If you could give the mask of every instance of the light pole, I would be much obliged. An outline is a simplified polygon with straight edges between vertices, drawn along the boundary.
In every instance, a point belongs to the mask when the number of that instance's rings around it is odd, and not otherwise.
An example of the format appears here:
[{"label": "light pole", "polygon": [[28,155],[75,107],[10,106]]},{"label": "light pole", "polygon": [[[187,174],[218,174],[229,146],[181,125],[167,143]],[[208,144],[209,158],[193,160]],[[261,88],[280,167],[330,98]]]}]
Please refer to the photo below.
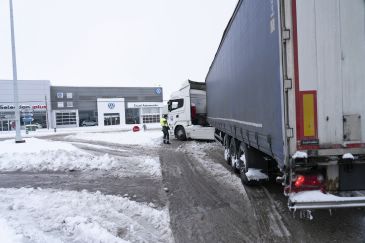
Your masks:
[{"label": "light pole", "polygon": [[10,10],[10,16],[11,32],[12,52],[13,73],[13,79],[14,99],[15,110],[16,128],[16,132],[15,143],[23,143],[26,141],[22,139],[20,128],[21,130],[20,123],[20,112],[19,108],[18,91],[18,86],[17,73],[16,62],[15,41],[14,29],[13,12],[13,7],[12,0],[9,0]]}]

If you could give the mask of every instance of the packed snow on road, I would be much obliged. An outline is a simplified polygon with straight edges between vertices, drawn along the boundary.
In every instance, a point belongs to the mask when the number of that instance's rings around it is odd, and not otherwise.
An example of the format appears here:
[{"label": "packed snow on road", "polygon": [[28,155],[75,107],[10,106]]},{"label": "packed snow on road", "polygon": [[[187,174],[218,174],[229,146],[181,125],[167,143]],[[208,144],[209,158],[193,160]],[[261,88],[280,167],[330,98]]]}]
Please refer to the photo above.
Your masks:
[{"label": "packed snow on road", "polygon": [[221,183],[228,186],[235,190],[238,190],[242,195],[246,196],[246,192],[242,184],[240,179],[235,175],[229,171],[220,164],[214,162],[209,159],[206,151],[210,151],[215,149],[217,145],[216,143],[210,143],[200,144],[196,142],[193,142],[182,145],[179,149],[191,154],[195,157],[197,162],[204,168],[206,172],[210,174],[217,180]]}]

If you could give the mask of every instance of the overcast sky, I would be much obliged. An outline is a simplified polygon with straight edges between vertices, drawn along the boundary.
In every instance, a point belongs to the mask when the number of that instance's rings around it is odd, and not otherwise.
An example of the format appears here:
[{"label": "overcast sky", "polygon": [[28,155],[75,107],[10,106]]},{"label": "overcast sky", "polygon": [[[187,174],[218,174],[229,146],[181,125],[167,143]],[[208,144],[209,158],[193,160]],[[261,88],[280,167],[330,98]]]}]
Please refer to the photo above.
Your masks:
[{"label": "overcast sky", "polygon": [[[218,46],[224,30],[234,10],[237,0],[52,0],[13,0],[14,10],[17,57],[18,79],[37,79],[50,80],[53,85],[102,86],[160,86],[164,88],[164,99],[168,98],[170,93],[179,88],[182,82],[188,78],[203,82]],[[0,0],[0,79],[12,79],[11,47],[8,0]]]}]

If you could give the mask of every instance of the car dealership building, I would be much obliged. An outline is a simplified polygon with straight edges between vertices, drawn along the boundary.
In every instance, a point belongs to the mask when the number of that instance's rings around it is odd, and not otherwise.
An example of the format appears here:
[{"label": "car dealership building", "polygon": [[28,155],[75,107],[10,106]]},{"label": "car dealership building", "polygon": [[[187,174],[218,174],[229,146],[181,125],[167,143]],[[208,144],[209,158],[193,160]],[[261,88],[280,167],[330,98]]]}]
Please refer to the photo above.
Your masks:
[{"label": "car dealership building", "polygon": [[158,123],[162,112],[162,88],[158,87],[84,87],[62,86],[51,86],[52,115],[54,119],[54,125],[57,127],[70,127],[79,126],[84,121],[95,121],[101,126],[135,124]]},{"label": "car dealership building", "polygon": [[[50,98],[50,81],[46,80],[20,80],[18,83],[18,91],[20,114],[20,122],[22,126],[33,123],[37,123],[46,128],[50,121],[51,115],[51,111],[49,108],[51,103]],[[15,114],[13,80],[0,80],[0,131],[7,131],[15,129]]]},{"label": "car dealership building", "polygon": [[[19,105],[21,113],[21,126],[36,122],[46,128],[78,127],[84,124],[91,124],[92,121],[99,126],[103,126],[137,124],[158,123],[162,112],[162,107],[163,95],[161,87],[86,87],[64,86],[51,86],[50,81],[36,80],[23,80],[18,81],[19,97]],[[0,80],[0,131],[14,130],[15,120],[13,85],[12,80]]]}]

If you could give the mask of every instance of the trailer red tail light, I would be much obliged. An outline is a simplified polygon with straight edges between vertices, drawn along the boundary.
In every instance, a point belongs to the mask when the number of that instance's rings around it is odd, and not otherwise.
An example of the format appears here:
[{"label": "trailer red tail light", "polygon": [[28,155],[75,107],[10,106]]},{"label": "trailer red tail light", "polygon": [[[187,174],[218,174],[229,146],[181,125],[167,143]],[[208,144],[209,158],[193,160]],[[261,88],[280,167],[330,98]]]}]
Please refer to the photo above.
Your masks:
[{"label": "trailer red tail light", "polygon": [[305,177],[301,175],[299,176],[298,176],[294,184],[296,188],[302,187],[302,185],[303,185],[305,181]]},{"label": "trailer red tail light", "polygon": [[294,183],[294,190],[296,191],[315,190],[322,189],[323,185],[324,179],[323,175],[319,175],[298,175],[295,180]]}]

